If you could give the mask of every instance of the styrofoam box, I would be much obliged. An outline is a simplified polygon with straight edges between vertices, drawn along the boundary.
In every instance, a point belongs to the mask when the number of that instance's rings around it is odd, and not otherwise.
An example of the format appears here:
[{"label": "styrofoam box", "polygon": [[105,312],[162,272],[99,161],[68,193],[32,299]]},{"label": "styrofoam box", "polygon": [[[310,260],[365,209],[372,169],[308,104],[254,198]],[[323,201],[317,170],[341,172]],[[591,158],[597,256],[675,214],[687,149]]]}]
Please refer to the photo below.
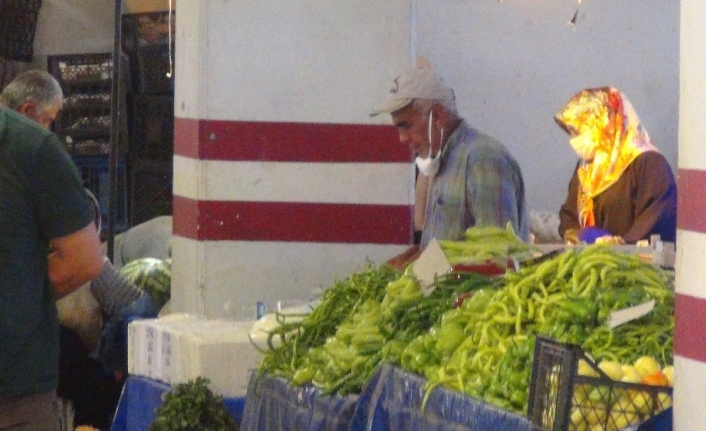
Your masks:
[{"label": "styrofoam box", "polygon": [[200,376],[210,380],[209,388],[215,393],[227,397],[241,397],[245,395],[251,372],[258,367],[262,357],[259,351],[253,345],[248,336],[254,322],[237,322],[186,318],[184,319],[148,319],[131,322],[128,328],[128,372],[133,375],[140,375],[170,384],[176,384],[186,382]]}]

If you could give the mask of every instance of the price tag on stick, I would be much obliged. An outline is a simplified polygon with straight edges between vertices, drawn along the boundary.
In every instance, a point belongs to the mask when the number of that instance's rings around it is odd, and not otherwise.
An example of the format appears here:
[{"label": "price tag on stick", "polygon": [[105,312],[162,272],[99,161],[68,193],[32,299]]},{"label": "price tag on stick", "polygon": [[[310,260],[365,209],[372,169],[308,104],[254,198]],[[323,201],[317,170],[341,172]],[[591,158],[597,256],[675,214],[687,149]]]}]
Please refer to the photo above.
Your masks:
[{"label": "price tag on stick", "polygon": [[451,266],[448,260],[445,256],[441,247],[436,239],[432,239],[424,250],[412,265],[412,271],[415,277],[419,280],[423,295],[427,296],[431,294],[435,288],[434,281],[435,276],[447,273],[451,270]]}]

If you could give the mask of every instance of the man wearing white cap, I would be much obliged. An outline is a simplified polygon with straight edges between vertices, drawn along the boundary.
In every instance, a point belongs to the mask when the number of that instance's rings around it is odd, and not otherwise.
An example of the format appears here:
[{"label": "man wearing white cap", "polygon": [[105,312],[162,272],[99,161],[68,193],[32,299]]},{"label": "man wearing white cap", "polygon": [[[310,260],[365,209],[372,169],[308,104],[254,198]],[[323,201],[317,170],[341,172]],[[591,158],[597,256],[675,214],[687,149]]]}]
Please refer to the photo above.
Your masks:
[{"label": "man wearing white cap", "polygon": [[454,92],[432,69],[414,68],[397,77],[384,105],[370,114],[389,113],[399,134],[400,142],[409,146],[416,155],[415,162],[421,174],[429,178],[430,184],[427,199],[425,221],[420,246],[423,251],[432,238],[447,240],[460,240],[467,228],[474,226],[495,226],[504,227],[510,222],[518,236],[524,240],[529,239],[529,227],[523,180],[519,165],[503,144],[471,127],[457,112]]}]

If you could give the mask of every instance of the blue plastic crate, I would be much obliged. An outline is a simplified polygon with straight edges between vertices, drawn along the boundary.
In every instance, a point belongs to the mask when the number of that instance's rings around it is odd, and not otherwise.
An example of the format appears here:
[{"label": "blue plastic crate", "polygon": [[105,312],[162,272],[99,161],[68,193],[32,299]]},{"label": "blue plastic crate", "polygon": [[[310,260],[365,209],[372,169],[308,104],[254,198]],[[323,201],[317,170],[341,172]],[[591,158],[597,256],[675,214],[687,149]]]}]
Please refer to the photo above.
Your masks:
[{"label": "blue plastic crate", "polygon": [[[80,175],[84,185],[88,189],[95,195],[98,200],[101,209],[102,219],[102,228],[103,232],[107,231],[110,197],[109,164],[108,155],[98,155],[96,156],[73,156],[73,160],[78,169]],[[113,210],[114,216],[114,228],[115,232],[120,232],[125,231],[128,227],[128,191],[126,167],[126,162],[122,159],[118,161],[116,168],[116,179],[117,195],[116,206]]]}]

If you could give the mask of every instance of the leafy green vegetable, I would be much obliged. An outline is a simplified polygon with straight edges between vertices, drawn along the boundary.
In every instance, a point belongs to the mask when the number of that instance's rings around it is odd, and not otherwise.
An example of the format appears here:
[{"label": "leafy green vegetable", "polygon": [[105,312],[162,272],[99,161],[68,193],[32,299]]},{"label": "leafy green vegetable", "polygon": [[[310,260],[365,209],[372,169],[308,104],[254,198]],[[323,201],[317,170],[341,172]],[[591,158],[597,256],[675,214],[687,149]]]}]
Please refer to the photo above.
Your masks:
[{"label": "leafy green vegetable", "polygon": [[209,380],[199,377],[186,383],[175,385],[171,390],[163,395],[163,404],[156,409],[156,417],[149,427],[148,431],[228,431],[239,430],[239,427],[225,407],[221,396],[214,395],[207,387]]}]

